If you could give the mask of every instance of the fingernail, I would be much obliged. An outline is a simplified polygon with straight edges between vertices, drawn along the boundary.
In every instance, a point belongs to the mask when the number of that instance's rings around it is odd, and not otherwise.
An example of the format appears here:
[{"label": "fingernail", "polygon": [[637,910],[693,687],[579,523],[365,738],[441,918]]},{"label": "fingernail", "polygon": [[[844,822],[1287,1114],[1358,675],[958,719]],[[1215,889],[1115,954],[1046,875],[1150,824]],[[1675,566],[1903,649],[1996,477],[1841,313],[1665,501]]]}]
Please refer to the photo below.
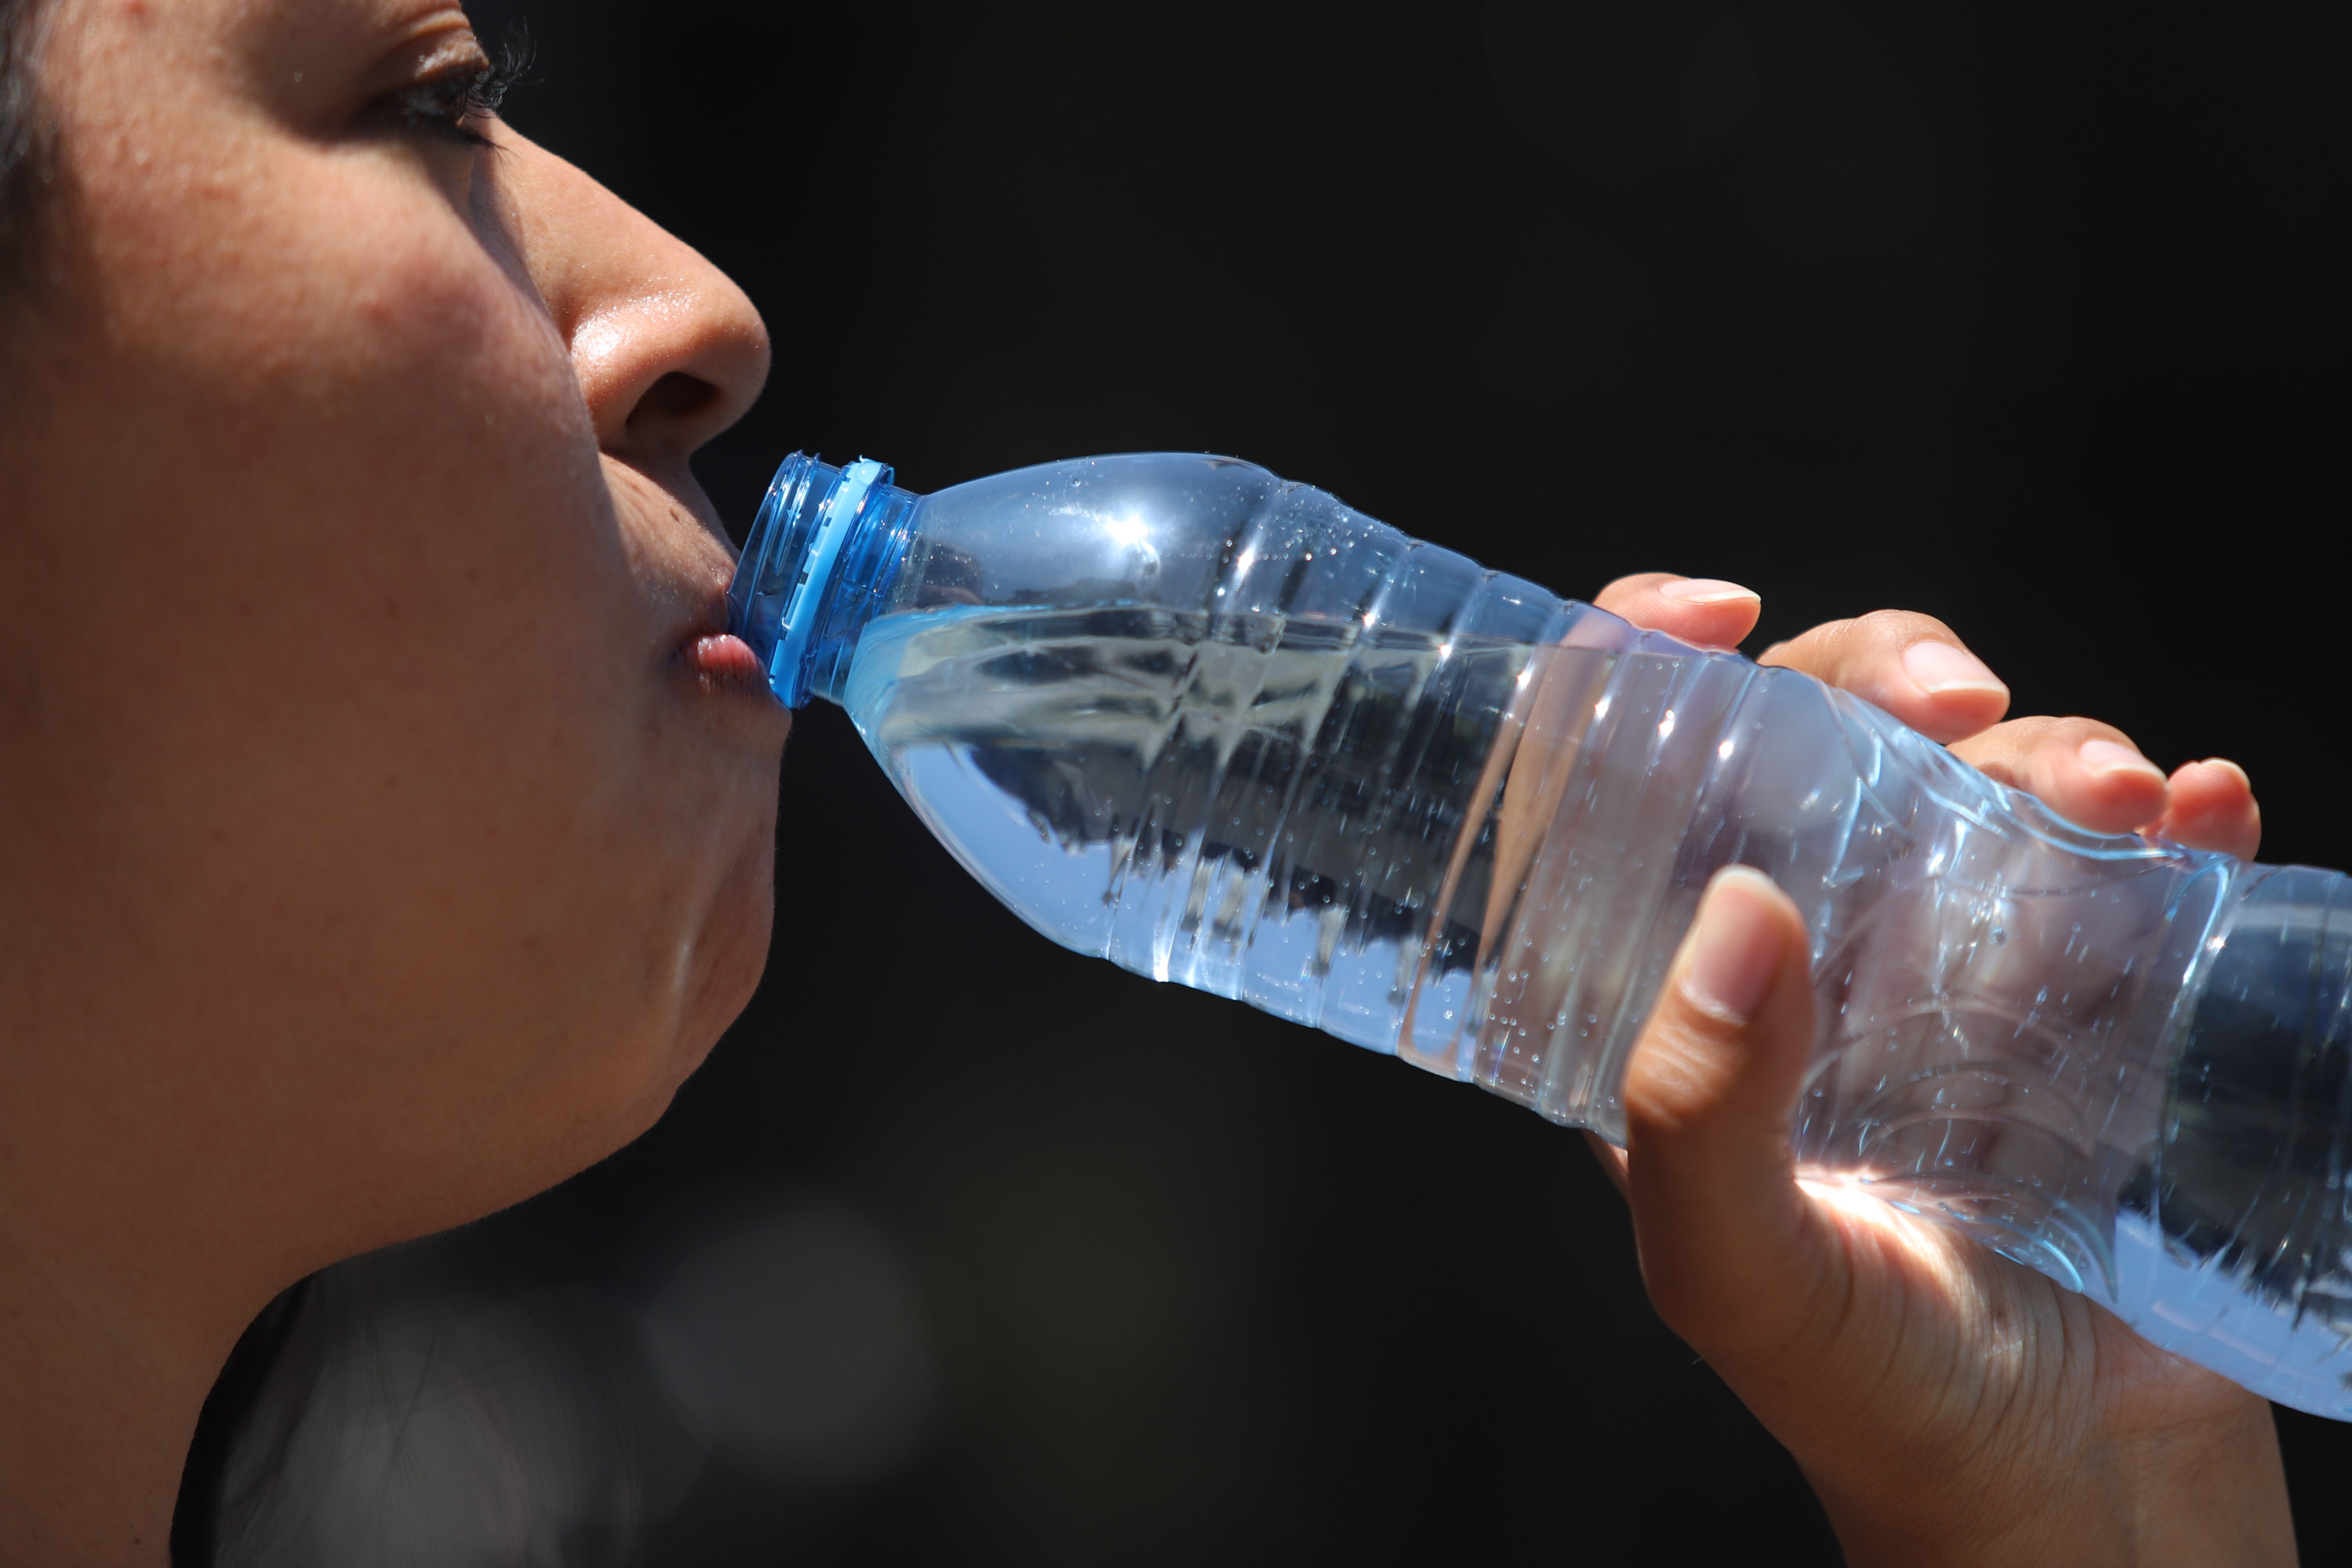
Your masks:
[{"label": "fingernail", "polygon": [[2202,760],[2202,765],[2224,769],[2234,774],[2241,784],[2251,791],[2251,779],[2242,767],[2232,761],[2222,757],[2210,757]]},{"label": "fingernail", "polygon": [[2095,773],[2135,772],[2146,774],[2162,784],[2165,776],[2160,769],[2132,748],[2103,739],[2095,739],[2083,742],[2078,748],[2078,756],[2086,769]]},{"label": "fingernail", "polygon": [[1770,882],[1759,872],[1736,866],[1718,874],[1706,894],[1693,926],[1689,959],[1682,984],[1690,1000],[1706,1011],[1743,1025],[1754,1016],[1780,972],[1784,937],[1769,899]]},{"label": "fingernail", "polygon": [[1738,584],[1723,580],[1700,578],[1677,580],[1660,584],[1657,591],[1664,597],[1688,604],[1709,605],[1757,600],[1760,597],[1754,591]]},{"label": "fingernail", "polygon": [[1901,656],[1905,670],[1922,691],[1931,696],[1952,690],[1973,689],[2007,693],[2007,688],[1984,663],[1957,646],[1930,640],[1914,644]]}]

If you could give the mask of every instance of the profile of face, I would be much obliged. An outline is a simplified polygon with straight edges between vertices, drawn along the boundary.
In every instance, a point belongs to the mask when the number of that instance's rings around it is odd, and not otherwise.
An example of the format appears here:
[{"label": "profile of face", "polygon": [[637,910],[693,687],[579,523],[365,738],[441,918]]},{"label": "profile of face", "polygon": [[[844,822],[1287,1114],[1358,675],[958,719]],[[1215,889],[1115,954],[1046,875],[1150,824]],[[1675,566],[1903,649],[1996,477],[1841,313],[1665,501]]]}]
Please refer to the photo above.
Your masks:
[{"label": "profile of face", "polygon": [[11,312],[0,413],[0,991],[15,1180],[39,1183],[42,1163],[111,1199],[159,1205],[153,1247],[270,1248],[276,1284],[336,1257],[484,1213],[551,1184],[645,1130],[750,995],[768,944],[777,764],[787,722],[722,631],[731,552],[688,460],[757,395],[770,351],[750,302],[698,254],[483,110],[488,58],[450,0],[50,0],[39,77],[58,135],[28,304]]}]

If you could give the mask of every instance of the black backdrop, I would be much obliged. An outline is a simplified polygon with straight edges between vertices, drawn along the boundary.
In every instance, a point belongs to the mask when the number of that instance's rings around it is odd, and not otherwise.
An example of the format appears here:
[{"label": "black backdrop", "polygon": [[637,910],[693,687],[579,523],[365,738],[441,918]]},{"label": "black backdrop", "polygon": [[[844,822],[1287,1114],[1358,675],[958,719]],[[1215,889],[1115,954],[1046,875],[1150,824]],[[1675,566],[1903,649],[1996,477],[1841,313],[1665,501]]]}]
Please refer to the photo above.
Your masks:
[{"label": "black backdrop", "polygon": [[[2013,684],[2019,711],[2088,712],[2119,722],[2164,764],[2220,752],[2248,766],[2268,808],[2267,858],[2352,866],[2336,799],[2343,430],[2347,13],[2328,5],[1913,4],[1331,0],[946,6],[480,2],[486,32],[527,11],[539,60],[509,118],[704,250],[749,289],[778,344],[767,397],[701,468],[739,535],[774,461],[793,448],[885,458],[917,490],[1047,458],[1145,447],[1230,451],[1569,595],[1647,567],[1736,577],[1765,594],[1764,643],[1822,618],[1893,604],[1942,615]],[[646,1563],[1709,1560],[1734,1552],[1829,1563],[1835,1548],[1793,1465],[1644,1306],[1620,1206],[1576,1140],[1522,1110],[1229,1004],[1145,982],[1048,946],[966,880],[888,789],[839,713],[803,716],[782,773],[777,939],[761,994],[654,1133],[561,1191],[436,1245],[439,1271],[484,1289],[642,1291],[646,1237],[778,1193],[818,1196],[888,1244],[920,1307],[924,1388],[896,1458],[845,1479],[712,1458],[641,1546]],[[2352,1550],[2351,1429],[2282,1416],[2307,1561]]]}]

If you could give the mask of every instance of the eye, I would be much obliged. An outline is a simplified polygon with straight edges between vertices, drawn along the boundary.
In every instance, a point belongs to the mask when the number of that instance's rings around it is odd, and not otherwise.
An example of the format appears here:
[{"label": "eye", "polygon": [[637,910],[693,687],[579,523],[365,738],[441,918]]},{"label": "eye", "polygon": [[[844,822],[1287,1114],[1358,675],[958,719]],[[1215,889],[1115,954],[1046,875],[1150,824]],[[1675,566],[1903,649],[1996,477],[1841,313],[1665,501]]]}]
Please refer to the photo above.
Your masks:
[{"label": "eye", "polygon": [[472,148],[490,145],[489,140],[476,128],[477,122],[495,116],[520,73],[524,63],[520,52],[509,48],[504,60],[495,63],[475,47],[422,80],[386,96],[383,106],[402,126]]},{"label": "eye", "polygon": [[414,85],[391,95],[387,106],[404,127],[473,147],[488,145],[488,140],[468,123],[474,119],[475,75],[469,73]]}]

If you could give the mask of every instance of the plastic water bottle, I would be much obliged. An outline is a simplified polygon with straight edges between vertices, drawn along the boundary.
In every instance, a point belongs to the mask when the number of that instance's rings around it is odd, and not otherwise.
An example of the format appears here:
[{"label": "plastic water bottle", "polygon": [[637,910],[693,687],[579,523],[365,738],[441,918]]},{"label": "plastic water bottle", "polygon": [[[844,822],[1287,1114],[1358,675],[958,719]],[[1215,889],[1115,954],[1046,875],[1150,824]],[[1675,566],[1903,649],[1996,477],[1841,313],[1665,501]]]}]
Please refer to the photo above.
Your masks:
[{"label": "plastic water bottle", "polygon": [[2085,832],[1987,778],[1865,702],[1800,674],[1692,647],[1403,535],[1320,492],[1231,458],[1154,453],[1041,465],[918,497],[876,463],[785,462],[750,538],[733,590],[734,619],[784,702],[838,701],[914,809],[973,875],[1045,936],[1144,973],[1237,998],[1622,1141],[1622,1065],[1710,873],[1735,861],[1764,870],[1797,900],[1811,931],[1821,1030],[1794,1133],[1805,1166],[1948,1223],[2108,1306],[2147,1337],[2288,1405],[2352,1419],[2352,1266],[2345,1173],[2352,1087],[2352,894],[2344,877]]}]

